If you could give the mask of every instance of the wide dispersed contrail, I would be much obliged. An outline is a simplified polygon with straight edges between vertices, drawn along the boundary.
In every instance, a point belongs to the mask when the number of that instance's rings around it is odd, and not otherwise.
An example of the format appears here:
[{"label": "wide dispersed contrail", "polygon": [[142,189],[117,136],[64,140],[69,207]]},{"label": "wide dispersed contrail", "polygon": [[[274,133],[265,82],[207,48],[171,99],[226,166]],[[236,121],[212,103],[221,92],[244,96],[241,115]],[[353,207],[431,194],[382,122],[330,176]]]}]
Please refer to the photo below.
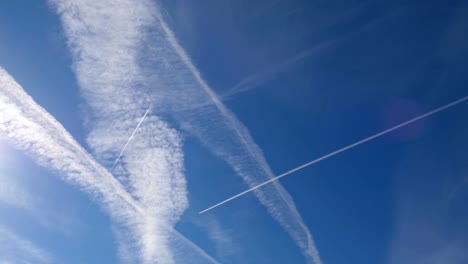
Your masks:
[{"label": "wide dispersed contrail", "polygon": [[201,214],[211,210],[226,203],[239,197],[255,190],[272,182],[276,181],[283,177],[287,176],[295,172],[303,169],[314,164],[331,157],[350,149],[377,138],[403,127],[413,123],[449,108],[468,100],[468,95],[462,98],[447,104],[424,114],[418,116],[414,118],[383,131],[366,138],[342,148],[297,167],[273,178],[257,185],[242,192],[212,206],[198,213]]},{"label": "wide dispersed contrail", "polygon": [[144,121],[151,109],[151,107],[149,107],[146,111],[142,118],[140,120],[136,127],[133,131],[131,135],[127,141],[123,148],[115,160],[110,170],[111,171],[112,171],[125,151],[127,147],[133,138],[135,136],[136,132]]},{"label": "wide dispersed contrail", "polygon": [[[164,221],[164,218],[155,220],[158,215],[154,214],[148,204],[134,198],[117,179],[77,142],[69,132],[49,113],[35,102],[13,78],[0,65],[0,137],[7,139],[14,147],[27,153],[38,164],[56,172],[67,183],[77,187],[96,199],[101,208],[105,210],[113,221],[112,230],[117,233],[121,228],[126,236],[117,240],[124,240],[132,248],[131,256],[146,249],[145,245],[138,244],[142,249],[135,250],[134,243],[146,242],[152,247],[165,248],[165,244],[161,246],[155,245],[149,236],[158,235],[158,226],[149,225],[151,232],[140,234],[140,228],[146,228],[148,218],[148,223],[156,223]],[[172,258],[166,259],[162,258],[140,263],[187,263],[191,261],[198,263],[210,263],[217,264],[218,262],[208,255],[199,247],[170,226],[163,226],[176,242],[178,247],[183,247],[184,254],[173,254],[178,259],[173,262],[169,262]],[[4,245],[2,239],[6,237],[10,244],[15,246],[15,241],[5,235],[0,225],[0,245]],[[177,205],[169,207],[172,213],[177,209]],[[158,209],[164,206],[162,202],[157,204]],[[37,257],[31,263],[40,263]],[[0,251],[1,263],[4,257]],[[143,235],[146,240],[137,238]],[[136,227],[133,231],[127,227]],[[174,180],[169,183],[174,185]],[[178,197],[178,201],[184,198]],[[155,170],[150,170],[152,174]]]},{"label": "wide dispersed contrail", "polygon": [[[247,184],[267,180],[275,176],[265,158],[262,151],[254,141],[247,128],[223,103],[218,96],[203,77],[202,74],[192,61],[185,49],[181,46],[174,33],[164,20],[164,16],[160,14],[158,18],[165,41],[158,42],[159,34],[154,36],[158,43],[169,43],[162,53],[163,44],[159,45],[156,54],[163,54],[163,57],[153,61],[155,67],[150,70],[156,73],[157,79],[168,78],[165,82],[169,84],[167,92],[173,95],[165,101],[170,104],[176,98],[176,111],[172,111],[173,117],[185,131],[193,135],[214,154],[226,162]],[[269,213],[288,234],[300,249],[307,263],[322,264],[321,258],[312,235],[301,216],[289,194],[280,183],[276,183],[255,193],[260,203],[265,206]],[[160,67],[160,59],[174,62],[174,67]],[[210,102],[206,107],[198,108],[200,102]],[[182,110],[188,106],[191,111]],[[174,76],[174,70],[178,74]]]}]

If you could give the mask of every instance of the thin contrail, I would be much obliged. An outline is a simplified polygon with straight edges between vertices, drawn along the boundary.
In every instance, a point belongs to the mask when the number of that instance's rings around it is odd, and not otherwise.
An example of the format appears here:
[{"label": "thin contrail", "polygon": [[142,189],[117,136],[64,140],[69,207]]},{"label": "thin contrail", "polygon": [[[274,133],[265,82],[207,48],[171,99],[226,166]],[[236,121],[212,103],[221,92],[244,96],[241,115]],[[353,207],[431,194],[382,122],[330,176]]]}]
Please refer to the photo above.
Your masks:
[{"label": "thin contrail", "polygon": [[261,187],[293,173],[300,170],[345,151],[367,142],[382,136],[400,128],[420,120],[437,113],[446,109],[454,106],[468,100],[468,95],[462,98],[431,111],[416,117],[400,124],[378,133],[335,151],[311,161],[293,169],[273,178],[255,186],[229,198],[210,207],[198,213],[200,214],[204,213],[230,201],[255,190]]},{"label": "thin contrail", "polygon": [[[144,121],[147,115],[150,111],[151,107],[149,107],[146,111],[142,118],[140,120],[136,127],[129,138],[121,151],[118,156],[115,160],[109,172],[112,173],[113,170],[121,157],[129,144],[135,135],[138,129]],[[83,217],[86,216],[87,213],[93,201],[92,197],[84,211],[83,216]]]},{"label": "thin contrail", "polygon": [[115,160],[110,170],[111,171],[113,170],[116,165],[126,149],[129,144],[133,138],[135,136],[136,132],[141,125],[145,119],[147,115],[150,111],[151,107],[149,107],[139,122],[129,138],[121,151],[118,156]]}]

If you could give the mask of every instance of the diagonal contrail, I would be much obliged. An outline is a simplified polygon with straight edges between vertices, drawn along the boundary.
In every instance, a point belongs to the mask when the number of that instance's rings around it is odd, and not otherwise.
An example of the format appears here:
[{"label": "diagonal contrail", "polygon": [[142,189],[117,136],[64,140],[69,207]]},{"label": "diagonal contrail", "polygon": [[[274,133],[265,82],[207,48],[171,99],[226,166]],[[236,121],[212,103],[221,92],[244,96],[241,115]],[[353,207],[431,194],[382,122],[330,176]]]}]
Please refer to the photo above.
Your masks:
[{"label": "diagonal contrail", "polygon": [[[150,111],[151,107],[149,107],[133,131],[131,135],[124,146],[119,154],[115,160],[112,166],[109,171],[109,172],[113,173],[112,172],[118,162],[125,151],[127,147],[132,140],[136,133],[136,132],[144,121],[147,115]],[[88,202],[88,204],[85,210],[84,209],[83,217],[86,215],[93,202],[92,199]]]},{"label": "diagonal contrail", "polygon": [[150,111],[151,107],[149,107],[139,122],[129,138],[121,151],[118,156],[115,160],[110,170],[111,171],[113,171],[114,168],[123,154],[129,144],[135,135],[138,129],[144,121],[147,115]]},{"label": "diagonal contrail", "polygon": [[362,144],[377,138],[403,127],[437,113],[461,103],[468,100],[468,95],[462,98],[447,104],[443,106],[421,115],[402,123],[383,131],[366,138],[347,146],[311,161],[302,165],[264,182],[242,192],[229,198],[210,207],[198,213],[200,214],[204,213],[213,209],[230,201],[257,189],[272,182],[279,180],[281,178],[312,165],[316,163],[331,157]]}]

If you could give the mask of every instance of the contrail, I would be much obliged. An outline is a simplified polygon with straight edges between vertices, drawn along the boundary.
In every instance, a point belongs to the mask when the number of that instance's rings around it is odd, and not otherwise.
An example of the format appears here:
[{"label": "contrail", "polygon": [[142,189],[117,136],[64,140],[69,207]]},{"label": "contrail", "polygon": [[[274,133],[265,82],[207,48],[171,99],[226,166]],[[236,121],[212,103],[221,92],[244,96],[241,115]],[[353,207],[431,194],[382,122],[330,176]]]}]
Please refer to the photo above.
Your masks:
[{"label": "contrail", "polygon": [[110,170],[111,171],[112,171],[123,154],[129,144],[135,135],[138,129],[144,121],[147,115],[150,111],[151,107],[149,107],[139,122],[129,138],[123,148],[114,162]]},{"label": "contrail", "polygon": [[[121,238],[134,250],[134,243],[153,243],[148,246],[142,244],[137,252],[145,251],[150,246],[159,249],[165,247],[165,242],[162,246],[154,245],[153,240],[137,239],[147,230],[151,230],[148,235],[160,234],[158,226],[150,225],[148,229],[144,229],[148,224],[165,221],[162,215],[158,221],[147,221],[149,215],[153,220],[159,217],[143,199],[136,200],[131,193],[126,191],[123,185],[112,176],[110,172],[94,159],[53,116],[35,102],[13,78],[0,65],[0,137],[4,136],[14,147],[27,153],[40,165],[58,173],[65,182],[80,189],[96,199],[101,208],[107,212],[115,225],[112,229],[116,232],[124,231],[125,237]],[[172,258],[164,259],[153,259],[153,261],[140,263],[186,263],[190,262],[201,263],[219,263],[211,257],[206,254],[202,249],[169,226],[171,235],[177,240],[177,245],[184,248],[183,254],[173,254],[181,261],[169,262]],[[4,245],[2,239],[7,236],[2,233],[2,227],[0,224],[0,245]],[[172,205],[169,209],[173,212],[177,210],[177,205]],[[164,203],[157,203],[158,209],[163,207]],[[15,246],[15,241],[9,238],[9,243]],[[36,259],[31,262],[36,263],[40,261]],[[159,190],[160,194],[165,190]],[[136,255],[132,252],[128,254]],[[185,259],[190,257],[190,261]],[[182,200],[179,196],[178,201]]]},{"label": "contrail", "polygon": [[[150,111],[151,107],[149,107],[133,131],[131,135],[122,149],[118,156],[115,160],[110,170],[110,172],[112,172],[119,160],[125,151],[127,147],[133,138],[135,136],[136,132],[144,121],[147,115]],[[88,205],[85,210],[83,216],[85,216],[90,208],[92,203],[92,199],[91,199],[88,204]]]},{"label": "contrail", "polygon": [[[161,14],[158,18],[162,30],[165,34],[166,40],[170,45],[163,54],[172,61],[182,62],[185,67],[179,67],[177,71],[179,78],[170,78],[167,83],[173,84],[172,90],[180,91],[178,98],[185,94],[192,94],[208,100],[213,104],[206,109],[184,114],[174,113],[175,119],[179,121],[184,129],[195,136],[217,156],[224,160],[246,183],[252,182],[256,179],[264,180],[275,177],[264,157],[262,151],[254,141],[247,128],[238,119],[223,103],[207,82],[203,78],[201,73],[192,61],[187,53],[178,41],[174,33],[165,22]],[[305,258],[307,263],[322,264],[320,255],[311,234],[304,222],[288,192],[277,182],[270,190],[265,189],[255,194],[261,204],[265,206],[271,215],[293,240],[300,249]],[[158,67],[161,76],[173,76],[172,72],[165,73],[164,67]],[[187,100],[183,105],[187,105],[191,101]],[[270,192],[269,196],[262,191]],[[219,123],[213,127],[208,125]],[[192,83],[194,85],[186,85]]]},{"label": "contrail", "polygon": [[229,198],[210,207],[198,213],[200,214],[204,213],[213,209],[230,201],[257,189],[272,182],[279,180],[281,178],[300,170],[345,151],[377,138],[403,127],[449,108],[468,100],[468,95],[462,98],[445,105],[436,109],[421,115],[402,123],[383,131],[361,140],[357,142],[342,148],[323,156],[302,165],[273,178],[255,186]]}]

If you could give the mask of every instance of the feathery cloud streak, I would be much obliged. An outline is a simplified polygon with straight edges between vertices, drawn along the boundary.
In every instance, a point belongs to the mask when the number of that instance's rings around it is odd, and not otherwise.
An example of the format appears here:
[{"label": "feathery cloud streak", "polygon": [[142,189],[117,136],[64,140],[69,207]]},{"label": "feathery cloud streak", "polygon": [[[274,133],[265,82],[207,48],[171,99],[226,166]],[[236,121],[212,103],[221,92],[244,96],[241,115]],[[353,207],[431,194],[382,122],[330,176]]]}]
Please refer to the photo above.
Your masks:
[{"label": "feathery cloud streak", "polygon": [[61,172],[65,180],[78,186],[94,196],[102,197],[104,207],[108,207],[120,200],[126,202],[133,211],[143,212],[142,208],[122,189],[120,184],[86,152],[60,124],[45,110],[34,102],[4,69],[0,67],[0,113],[0,133],[11,142],[18,149],[25,151],[41,165]]},{"label": "feathery cloud streak", "polygon": [[[88,141],[99,160],[104,162],[115,159],[150,104],[154,106],[154,113],[169,113],[181,126],[198,138],[215,153],[227,162],[250,185],[274,176],[260,150],[254,143],[247,130],[221,102],[199,73],[152,2],[144,0],[138,1],[121,0],[117,1],[53,1],[62,20],[69,44],[75,58],[74,68],[84,96],[92,110],[92,124]],[[157,181],[164,186],[174,186],[169,179],[181,182],[183,177],[169,175],[179,174],[181,161],[180,142],[176,133],[157,117],[148,116],[128,147],[115,171],[122,183],[139,199],[144,196],[146,201],[157,201],[153,195],[156,187],[147,187]],[[258,191],[257,195],[277,221],[285,228],[307,257],[320,264],[320,259],[310,234],[297,211],[291,198],[280,184],[275,184],[270,188]],[[156,175],[148,175],[148,171],[161,171],[161,168],[140,170],[145,150],[147,155],[153,155],[152,161],[162,158],[172,165],[167,172]],[[174,211],[173,207],[181,209],[170,216],[172,224],[185,206],[182,195],[172,195],[175,202],[165,207]],[[173,194],[172,187],[163,187],[165,194]],[[144,143],[149,139],[155,142],[148,147]],[[207,102],[207,106],[200,109],[195,108]],[[156,130],[149,128],[152,121]],[[162,162],[152,162],[154,167]],[[135,150],[132,146],[141,146]],[[159,195],[161,201],[165,195]],[[132,173],[129,168],[136,169]]]},{"label": "feathery cloud streak", "polygon": [[0,226],[0,254],[2,257],[1,263],[41,263],[45,264],[49,263],[53,263],[53,257],[48,253],[30,241],[16,234],[9,230],[4,227]]},{"label": "feathery cloud streak", "polygon": [[[169,113],[179,123],[182,128],[196,137],[213,152],[228,163],[237,174],[250,186],[273,177],[274,176],[261,151],[252,138],[247,129],[221,101],[204,79],[176,38],[174,34],[164,20],[161,14],[157,12],[158,25],[152,29],[150,38],[152,43],[158,43],[157,47],[149,46],[145,49],[144,54],[152,54],[146,62],[151,71],[152,78],[160,84],[152,96],[156,110]],[[278,182],[267,188],[256,192],[257,197],[270,213],[287,232],[300,248],[309,262],[320,264],[321,260],[318,252],[309,230],[305,225],[292,199],[285,189]]]},{"label": "feathery cloud streak", "polygon": [[74,57],[74,68],[83,96],[90,108],[91,120],[90,133],[87,140],[96,157],[106,164],[111,159],[115,160],[112,167],[127,191],[147,209],[148,217],[144,220],[145,224],[134,228],[139,237],[138,243],[142,248],[142,258],[144,263],[153,263],[155,259],[163,263],[173,263],[173,255],[169,246],[169,240],[172,235],[170,231],[188,205],[185,178],[183,172],[183,158],[181,138],[175,130],[171,128],[157,116],[150,114],[150,103],[145,95],[145,80],[138,61],[138,47],[144,39],[144,32],[154,22],[152,12],[153,7],[151,1],[132,1],[128,0],[108,1],[59,1],[51,0],[60,15],[70,48]]},{"label": "feathery cloud streak", "polygon": [[[242,254],[239,245],[235,243],[233,234],[231,229],[224,228],[223,224],[219,220],[214,214],[209,214],[204,217],[198,217],[196,216],[191,219],[191,222],[200,228],[205,230],[209,238],[211,239],[216,251],[218,258],[227,262],[235,262],[236,258],[235,257]],[[237,258],[238,262],[241,259]]]},{"label": "feathery cloud streak", "polygon": [[139,122],[129,138],[124,146],[115,160],[111,168],[111,172],[121,157],[132,140],[136,133],[136,132],[144,121],[150,110],[150,108],[149,107]]},{"label": "feathery cloud streak", "polygon": [[[134,199],[110,173],[94,160],[53,117],[33,101],[5,70],[0,68],[0,114],[0,134],[9,140],[17,148],[26,152],[36,160],[41,165],[59,172],[65,181],[73,184],[94,197],[105,211],[111,216],[118,230],[123,237],[122,245],[132,249],[131,256],[135,256],[135,250],[140,250],[143,259],[145,253],[144,248],[141,244],[141,231],[148,227],[147,221],[157,221],[150,210]],[[185,250],[191,250],[191,254],[206,262],[217,263],[212,259],[200,254],[201,250],[194,245],[186,243]],[[159,261],[169,263],[173,260],[169,254],[168,256],[160,256]],[[167,229],[173,236],[181,237],[175,230]],[[151,242],[160,238],[156,236],[146,239]],[[163,253],[170,254],[169,250]]]},{"label": "feathery cloud streak", "polygon": [[0,204],[2,204],[22,210],[28,217],[32,216],[38,223],[49,229],[62,232],[65,234],[70,234],[72,230],[71,226],[80,225],[80,221],[77,219],[63,212],[63,210],[59,213],[51,209],[46,202],[28,189],[23,187],[20,182],[16,181],[7,175],[0,174]]},{"label": "feathery cloud streak", "polygon": [[[342,35],[326,40],[320,42],[311,47],[304,50],[283,61],[246,77],[222,94],[222,99],[227,100],[231,99],[237,95],[265,85],[279,77],[284,73],[294,67],[298,67],[302,63],[323,52],[333,48],[337,48],[342,43],[346,40],[354,37],[360,34],[376,27],[387,21],[388,19],[393,18],[402,11],[397,12],[392,12],[382,16],[373,19],[353,30]],[[366,3],[361,5],[348,11],[350,12],[345,16],[355,15],[361,12]]]},{"label": "feathery cloud streak", "polygon": [[274,65],[259,72],[246,77],[238,83],[232,87],[223,94],[223,100],[227,100],[231,98],[240,93],[243,93],[256,88],[265,84],[275,79],[282,73],[288,70],[292,67],[302,62],[312,56],[326,49],[330,48],[334,46],[344,38],[336,38],[331,40],[325,41],[307,49],[298,53],[282,62]]}]

